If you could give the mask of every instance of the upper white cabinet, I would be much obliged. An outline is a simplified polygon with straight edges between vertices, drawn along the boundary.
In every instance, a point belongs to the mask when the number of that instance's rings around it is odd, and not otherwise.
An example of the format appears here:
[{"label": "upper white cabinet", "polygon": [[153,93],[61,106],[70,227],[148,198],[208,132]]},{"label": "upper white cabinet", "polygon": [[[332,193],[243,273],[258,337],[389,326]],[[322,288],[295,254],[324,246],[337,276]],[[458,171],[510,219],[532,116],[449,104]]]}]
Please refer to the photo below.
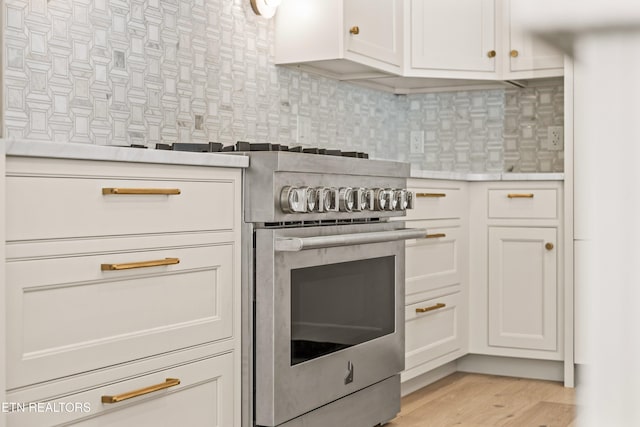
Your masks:
[{"label": "upper white cabinet", "polygon": [[508,79],[543,77],[554,77],[563,75],[564,59],[562,52],[543,41],[534,37],[521,29],[518,25],[514,24],[511,18],[517,7],[522,5],[522,1],[512,0],[502,0],[502,12],[504,33],[503,37],[502,54],[505,59],[503,70],[503,78]]},{"label": "upper white cabinet", "polygon": [[511,22],[511,11],[519,2],[510,0],[411,0],[408,16],[411,49],[410,60],[405,74],[420,77],[430,77],[486,79],[505,80],[563,76],[563,54],[523,31]]},{"label": "upper white cabinet", "polygon": [[345,78],[356,77],[374,69],[396,74],[401,72],[402,53],[403,43],[402,38],[403,0],[387,0],[375,3],[367,0],[283,0],[276,15],[275,38],[276,47],[275,56],[275,64],[293,64],[304,63],[326,73],[339,74]]},{"label": "upper white cabinet", "polygon": [[399,93],[418,92],[426,88],[478,85],[500,85],[502,80],[563,76],[563,54],[524,32],[511,22],[511,11],[519,2],[508,0],[387,0],[374,2],[366,0],[283,0],[276,16],[275,31],[275,64],[295,65],[306,70],[342,80],[363,81],[379,88]]},{"label": "upper white cabinet", "polygon": [[[410,19],[410,33],[411,55],[408,70],[410,74],[423,75],[430,77],[457,77],[492,78],[496,69],[495,0],[411,0],[409,13]],[[481,73],[471,75],[468,73]]]}]

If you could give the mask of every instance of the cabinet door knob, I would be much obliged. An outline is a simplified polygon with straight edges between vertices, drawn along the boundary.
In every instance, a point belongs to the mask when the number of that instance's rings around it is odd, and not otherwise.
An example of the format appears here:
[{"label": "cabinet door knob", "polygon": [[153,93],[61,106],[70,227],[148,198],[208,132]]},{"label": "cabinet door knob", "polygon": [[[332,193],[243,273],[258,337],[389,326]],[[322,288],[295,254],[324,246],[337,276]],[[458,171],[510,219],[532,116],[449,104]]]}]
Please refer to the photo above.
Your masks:
[{"label": "cabinet door knob", "polygon": [[487,55],[490,58],[494,58],[496,55],[496,51],[494,50],[492,50],[488,52]]},{"label": "cabinet door knob", "polygon": [[510,51],[510,56],[514,58],[518,57],[519,53],[517,49],[516,51],[515,49]]},{"label": "cabinet door knob", "polygon": [[349,32],[353,35],[358,35],[360,31],[358,26],[354,26],[350,28]]},{"label": "cabinet door knob", "polygon": [[550,242],[549,242],[545,244],[545,248],[549,251],[550,251],[554,248],[554,244]]}]

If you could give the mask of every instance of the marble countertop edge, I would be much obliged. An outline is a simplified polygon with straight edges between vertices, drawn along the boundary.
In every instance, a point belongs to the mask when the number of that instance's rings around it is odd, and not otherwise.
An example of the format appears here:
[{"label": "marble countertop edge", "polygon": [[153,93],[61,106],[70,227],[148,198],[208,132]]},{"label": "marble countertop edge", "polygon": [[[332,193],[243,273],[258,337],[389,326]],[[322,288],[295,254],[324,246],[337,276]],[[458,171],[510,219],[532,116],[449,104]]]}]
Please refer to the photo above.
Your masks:
[{"label": "marble countertop edge", "polygon": [[419,178],[464,181],[474,182],[489,181],[564,181],[564,173],[502,173],[498,172],[474,173],[447,171],[430,171],[411,169],[410,178]]},{"label": "marble countertop edge", "polygon": [[36,141],[11,139],[2,139],[6,155],[11,156],[40,157],[86,160],[115,161],[200,166],[242,168],[249,166],[249,156],[234,154],[235,155],[212,153],[198,153],[162,150],[97,145],[85,143]]}]

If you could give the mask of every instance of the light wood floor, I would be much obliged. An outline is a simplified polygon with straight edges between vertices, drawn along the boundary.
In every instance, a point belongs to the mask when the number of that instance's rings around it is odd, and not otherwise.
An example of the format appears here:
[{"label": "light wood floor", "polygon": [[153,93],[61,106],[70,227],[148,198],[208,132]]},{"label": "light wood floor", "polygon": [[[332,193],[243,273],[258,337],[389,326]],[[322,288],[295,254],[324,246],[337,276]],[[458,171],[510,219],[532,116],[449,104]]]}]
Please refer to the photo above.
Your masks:
[{"label": "light wood floor", "polygon": [[455,373],[403,398],[399,416],[384,427],[440,427],[451,426],[474,427],[575,427],[575,389],[566,388],[560,383],[554,382],[475,374]]}]

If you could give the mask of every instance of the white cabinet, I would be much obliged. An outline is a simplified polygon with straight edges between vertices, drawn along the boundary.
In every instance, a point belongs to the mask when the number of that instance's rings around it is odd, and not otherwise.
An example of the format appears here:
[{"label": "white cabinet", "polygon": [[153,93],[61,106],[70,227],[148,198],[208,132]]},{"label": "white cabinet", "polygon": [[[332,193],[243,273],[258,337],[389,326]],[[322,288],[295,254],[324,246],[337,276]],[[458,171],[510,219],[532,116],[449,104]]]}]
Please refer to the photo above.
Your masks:
[{"label": "white cabinet", "polygon": [[489,273],[488,278],[489,290],[488,310],[489,316],[489,346],[557,351],[557,312],[558,308],[557,293],[557,228],[507,227],[489,227],[488,247]]},{"label": "white cabinet", "polygon": [[403,42],[402,34],[403,0],[389,0],[373,3],[366,0],[283,0],[276,15],[275,32],[275,64],[298,64],[303,63],[318,70],[348,78],[376,70],[380,70],[400,75],[401,69]]},{"label": "white cabinet", "polygon": [[511,21],[511,10],[518,5],[518,1],[506,0],[411,0],[409,42],[411,46],[410,64],[408,64],[404,74],[419,77],[425,77],[511,80],[544,77],[555,77],[563,75],[563,53],[523,31]]},{"label": "white cabinet", "polygon": [[524,31],[512,20],[512,16],[519,12],[515,9],[522,6],[522,1],[514,0],[502,0],[502,11],[503,19],[502,28],[504,29],[501,53],[506,60],[503,67],[503,79],[510,79],[545,77],[563,76],[564,54],[558,49]]},{"label": "white cabinet", "polygon": [[[460,72],[472,72],[487,73],[486,78],[491,78],[496,70],[495,52],[496,48],[495,23],[495,0],[411,0],[410,19],[410,30],[411,58],[410,69],[412,73],[421,70],[429,70],[428,77],[451,77],[460,75]],[[482,78],[481,74],[475,78]]]},{"label": "white cabinet", "polygon": [[537,182],[505,182],[473,183],[471,191],[471,217],[476,218],[471,229],[470,243],[471,253],[475,255],[470,262],[470,328],[470,352],[479,354],[547,360],[563,360],[563,304],[564,300],[563,273],[563,226],[562,205],[563,195],[561,183],[541,181]]},{"label": "white cabinet", "polygon": [[405,254],[406,260],[406,291],[405,331],[406,337],[405,370],[402,374],[402,381],[409,380],[467,354],[468,344],[468,196],[467,182],[441,181],[422,179],[409,179],[407,188],[415,194],[415,210],[409,211],[406,218],[407,227],[426,228],[428,233],[421,239],[407,241]]},{"label": "white cabinet", "polygon": [[[38,413],[13,413],[8,418],[8,426],[46,426],[71,423],[90,426],[167,424],[240,426],[240,311],[240,170],[196,166],[8,156],[6,166],[6,275],[6,389],[11,402],[90,402],[90,412],[74,411],[47,420]],[[168,378],[178,378],[182,383],[120,403],[102,404],[101,395],[119,394],[162,383]]]},{"label": "white cabinet", "polygon": [[[47,427],[69,425],[84,427],[107,427],[111,426],[128,427],[150,426],[154,425],[163,426],[223,427],[239,425],[234,412],[235,387],[233,353],[228,353],[173,367],[139,376],[131,377],[110,384],[99,384],[95,387],[87,390],[80,389],[75,393],[46,401],[55,411],[36,410],[14,411],[7,416],[8,427]],[[11,402],[39,402],[45,408],[41,399],[48,398],[38,388],[25,392],[8,393]],[[104,402],[104,398],[118,399],[130,393],[132,397],[111,403]],[[155,391],[143,390],[155,386]]]},{"label": "white cabinet", "polygon": [[391,0],[373,2],[366,0],[283,0],[275,17],[275,63],[293,66],[333,78],[365,83],[370,86],[399,93],[468,86],[485,87],[501,87],[500,80],[563,76],[563,54],[512,25],[510,11],[519,3],[508,0]]}]

